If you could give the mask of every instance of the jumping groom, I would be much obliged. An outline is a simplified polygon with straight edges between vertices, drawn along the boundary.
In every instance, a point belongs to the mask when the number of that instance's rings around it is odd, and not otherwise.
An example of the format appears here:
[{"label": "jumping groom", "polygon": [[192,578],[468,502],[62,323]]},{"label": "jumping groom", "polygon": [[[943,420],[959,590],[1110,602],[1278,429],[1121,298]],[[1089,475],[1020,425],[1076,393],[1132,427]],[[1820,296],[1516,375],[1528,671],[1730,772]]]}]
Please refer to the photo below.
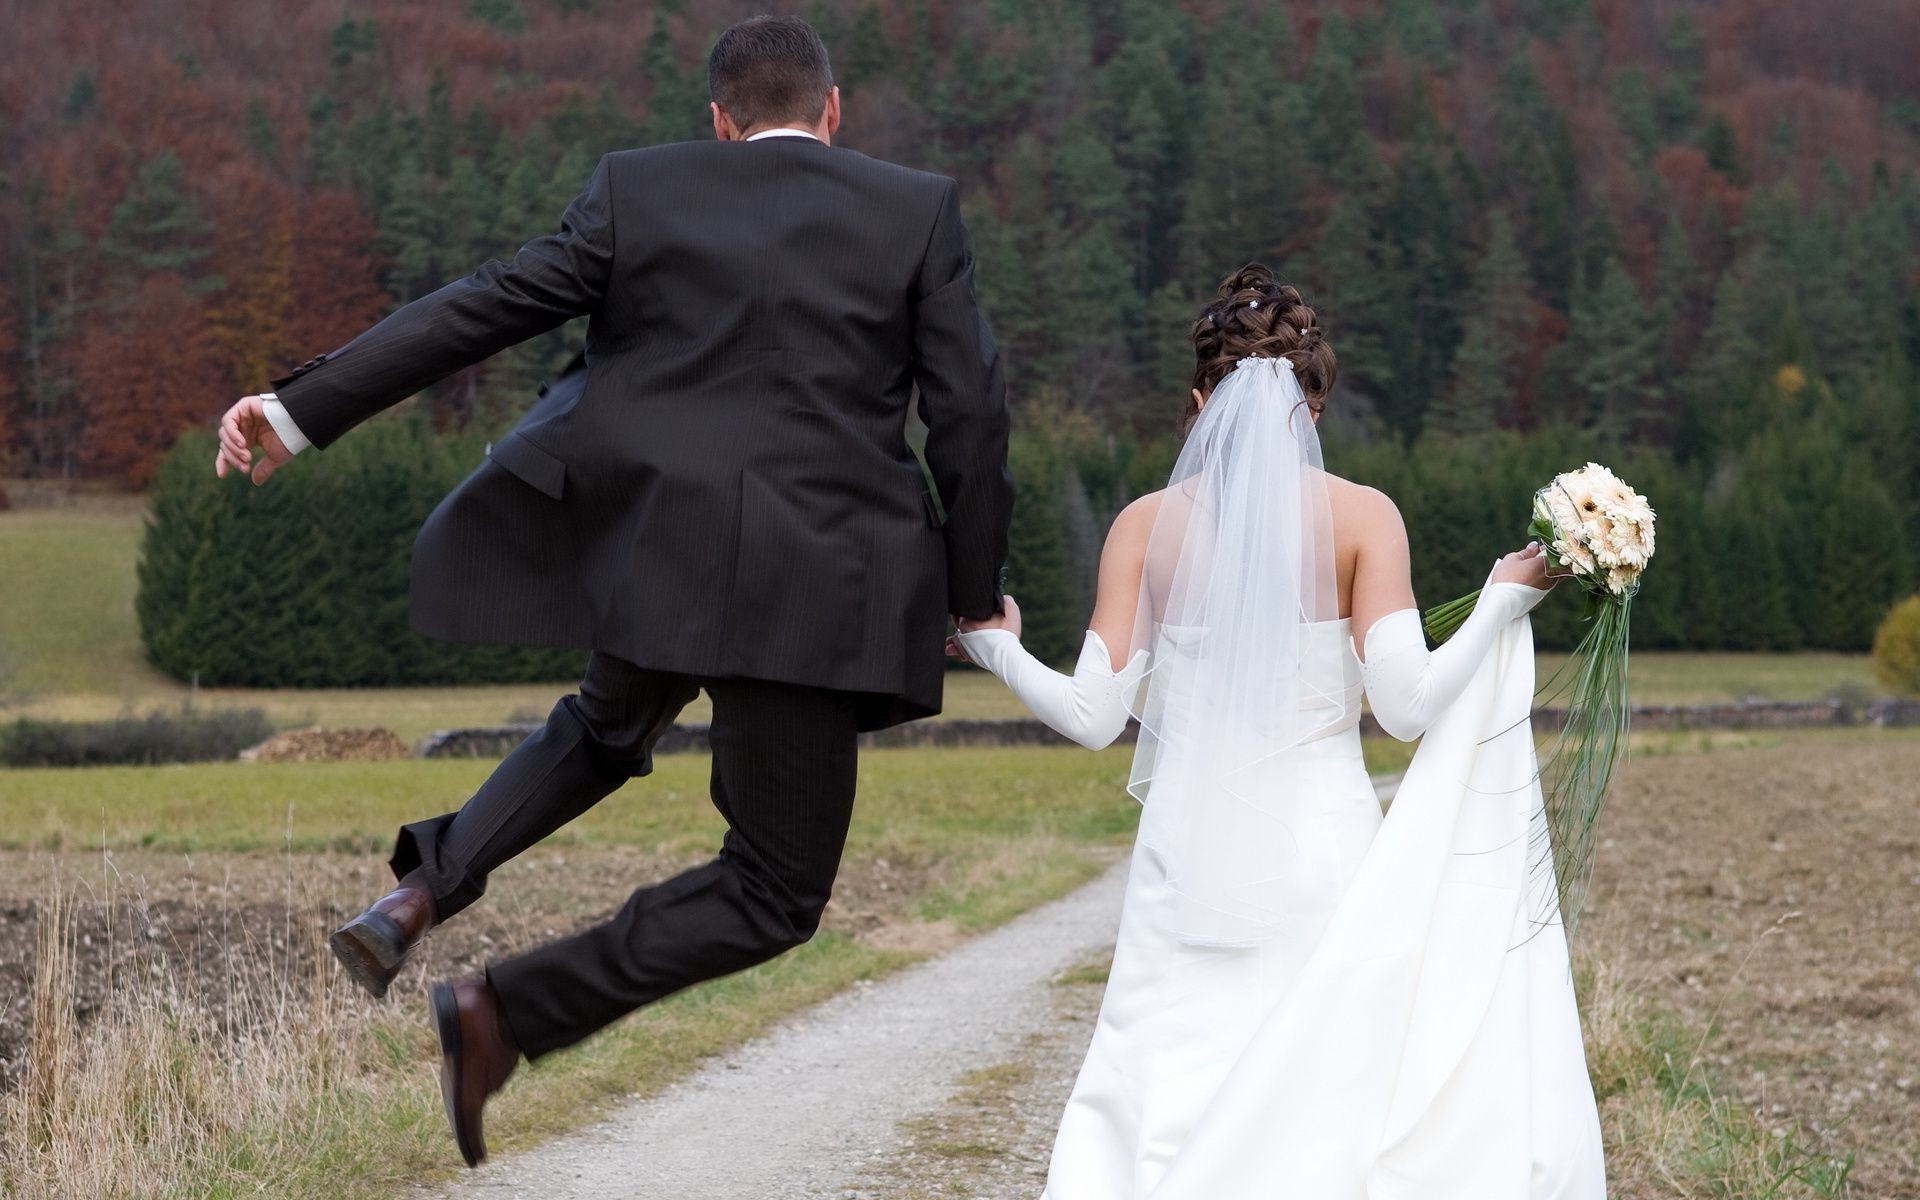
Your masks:
[{"label": "jumping groom", "polygon": [[[415,628],[443,639],[591,648],[583,681],[458,811],[402,827],[391,862],[399,886],[333,935],[332,948],[357,983],[382,996],[421,937],[483,895],[489,873],[650,768],[653,743],[701,688],[712,698],[712,799],[730,827],[713,862],[636,892],[604,923],[431,989],[448,1117],[469,1166],[486,1157],[481,1109],[519,1062],[553,1052],[678,989],[763,962],[813,935],[835,879],[854,798],[857,733],[938,712],[948,614],[982,620],[998,610],[1012,494],[1005,463],[1008,422],[996,349],[975,303],[971,249],[953,181],[832,147],[842,113],[824,45],[800,19],[759,17],[727,29],[711,52],[710,79],[716,140],[609,153],[551,235],[403,307],[341,348],[315,358],[225,414],[218,465],[265,479],[307,445],[324,448],[357,424],[447,375],[581,314],[590,318],[584,363],[565,374],[428,520],[413,550],[410,605]],[[916,387],[937,503],[903,435]]]}]

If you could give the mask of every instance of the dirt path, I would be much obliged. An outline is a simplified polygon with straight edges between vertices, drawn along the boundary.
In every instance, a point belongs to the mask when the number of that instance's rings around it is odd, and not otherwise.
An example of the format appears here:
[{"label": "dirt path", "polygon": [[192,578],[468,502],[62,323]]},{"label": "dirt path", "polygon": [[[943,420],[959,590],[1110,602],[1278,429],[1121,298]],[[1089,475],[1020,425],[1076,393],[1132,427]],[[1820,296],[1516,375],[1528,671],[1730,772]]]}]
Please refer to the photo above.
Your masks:
[{"label": "dirt path", "polygon": [[517,1197],[725,1200],[872,1196],[858,1185],[869,1168],[897,1148],[902,1118],[938,1110],[951,1100],[969,1069],[1014,1058],[1029,1035],[1054,1023],[1050,982],[1112,942],[1116,928],[1125,866],[1116,866],[1094,883],[941,957],[830,1001],[719,1060],[662,1094],[629,1107],[609,1120],[521,1155],[499,1159],[438,1195],[448,1200]]}]

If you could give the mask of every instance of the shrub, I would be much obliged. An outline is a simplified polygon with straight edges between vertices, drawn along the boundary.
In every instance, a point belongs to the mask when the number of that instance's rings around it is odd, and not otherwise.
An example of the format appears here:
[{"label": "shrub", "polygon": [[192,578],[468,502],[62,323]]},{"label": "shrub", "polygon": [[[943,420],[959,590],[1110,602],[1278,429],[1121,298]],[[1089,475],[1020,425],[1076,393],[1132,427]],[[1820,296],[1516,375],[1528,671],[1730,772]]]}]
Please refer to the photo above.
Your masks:
[{"label": "shrub", "polygon": [[145,765],[226,760],[271,735],[273,726],[258,708],[200,710],[184,705],[176,711],[90,722],[47,721],[22,718],[0,728],[0,767],[66,767],[116,765]]},{"label": "shrub", "polygon": [[154,665],[177,679],[209,685],[265,687],[348,687],[542,681],[578,677],[584,652],[446,644],[413,633],[407,622],[409,546],[432,507],[483,458],[478,436],[439,437],[421,422],[390,420],[374,434],[344,440],[322,453],[310,452],[261,488],[237,476],[215,478],[211,434],[184,437],[159,471],[140,566],[136,606],[143,642]]},{"label": "shrub", "polygon": [[1874,640],[1872,656],[1876,675],[1885,686],[1899,694],[1920,695],[1920,593],[1897,604],[1890,610],[1880,625]]}]

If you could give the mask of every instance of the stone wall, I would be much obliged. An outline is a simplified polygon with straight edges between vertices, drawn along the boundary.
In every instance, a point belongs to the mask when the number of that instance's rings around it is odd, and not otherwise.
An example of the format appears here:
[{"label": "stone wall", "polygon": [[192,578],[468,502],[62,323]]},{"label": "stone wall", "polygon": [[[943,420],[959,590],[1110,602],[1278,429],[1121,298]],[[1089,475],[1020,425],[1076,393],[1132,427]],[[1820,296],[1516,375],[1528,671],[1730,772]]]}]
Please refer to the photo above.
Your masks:
[{"label": "stone wall", "polygon": [[[1920,727],[1920,700],[1882,699],[1867,705],[1852,705],[1839,701],[1759,702],[1682,706],[1634,706],[1632,727],[1641,731],[1761,730],[1857,726],[1884,727]],[[863,746],[891,748],[920,747],[1064,746],[1073,744],[1037,720],[1026,718],[998,720],[928,720],[863,735]],[[439,731],[420,742],[414,753],[421,757],[501,757],[538,728],[536,723]],[[704,752],[708,749],[707,727],[702,724],[675,725],[661,740],[656,753]],[[1534,713],[1535,726],[1542,731],[1555,729],[1564,721],[1565,709],[1543,708]],[[1362,718],[1362,733],[1379,734],[1370,714]],[[1131,744],[1137,731],[1131,724],[1119,741]]]}]

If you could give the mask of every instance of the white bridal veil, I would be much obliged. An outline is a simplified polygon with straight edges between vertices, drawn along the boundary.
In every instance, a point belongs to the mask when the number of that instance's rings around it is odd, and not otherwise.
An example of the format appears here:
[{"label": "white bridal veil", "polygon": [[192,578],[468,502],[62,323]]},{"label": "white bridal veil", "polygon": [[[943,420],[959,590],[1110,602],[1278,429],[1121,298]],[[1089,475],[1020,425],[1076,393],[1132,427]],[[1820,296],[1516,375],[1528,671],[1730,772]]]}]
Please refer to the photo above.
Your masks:
[{"label": "white bridal veil", "polygon": [[1149,650],[1144,684],[1130,700],[1141,729],[1128,790],[1145,805],[1140,841],[1164,862],[1168,883],[1179,898],[1172,932],[1186,943],[1249,946],[1285,931],[1291,908],[1285,889],[1299,849],[1294,833],[1301,797],[1299,751],[1342,719],[1343,699],[1309,673],[1311,625],[1338,620],[1338,591],[1326,481],[1311,411],[1287,359],[1244,358],[1211,393],[1184,445],[1150,533],[1130,654]]}]

